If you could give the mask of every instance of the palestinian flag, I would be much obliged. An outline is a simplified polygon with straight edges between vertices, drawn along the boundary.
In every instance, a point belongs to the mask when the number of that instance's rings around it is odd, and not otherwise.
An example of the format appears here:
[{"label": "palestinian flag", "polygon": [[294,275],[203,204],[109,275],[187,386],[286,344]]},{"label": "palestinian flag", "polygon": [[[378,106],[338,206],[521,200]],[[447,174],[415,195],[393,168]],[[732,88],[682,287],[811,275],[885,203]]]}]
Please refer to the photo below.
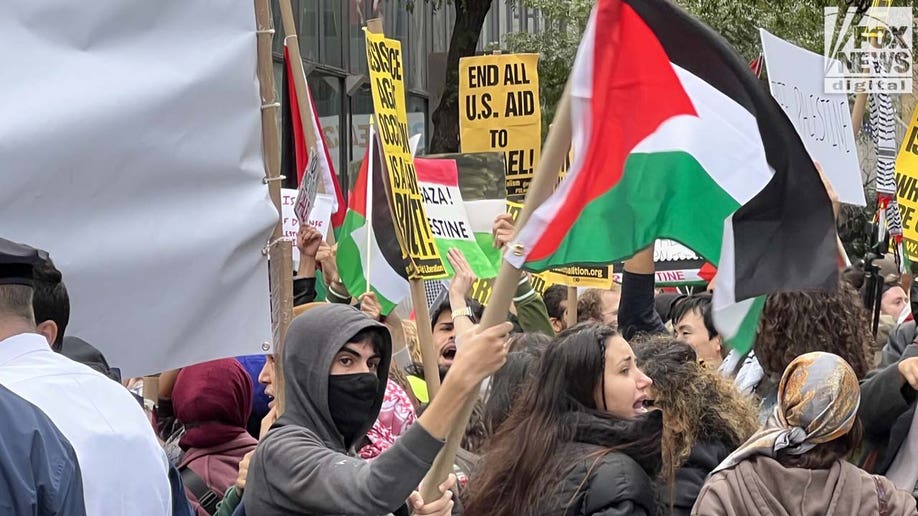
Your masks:
[{"label": "palestinian flag", "polygon": [[[401,252],[388,204],[383,179],[384,170],[375,130],[371,124],[367,152],[350,195],[345,219],[341,228],[337,254],[337,264],[341,278],[353,298],[366,292],[368,272],[371,283],[371,289],[377,296],[382,306],[383,315],[388,315],[400,301],[410,296],[410,289],[407,277],[407,263]],[[367,198],[371,198],[372,222],[372,235],[368,235],[369,229],[367,222]],[[366,270],[369,256],[370,270]]]},{"label": "palestinian flag", "polygon": [[592,15],[570,76],[573,147],[579,149],[566,179],[518,233],[518,241],[505,258],[515,266],[537,272],[569,264],[606,264],[630,256],[662,237],[678,241],[718,266],[714,300],[714,318],[720,333],[742,352],[751,347],[765,294],[781,290],[833,289],[836,282],[836,237],[832,209],[818,173],[791,123],[741,58],[714,32],[665,0],[600,0]]},{"label": "palestinian flag", "polygon": [[[315,104],[307,80],[306,91],[312,114],[311,126],[312,134],[317,135],[316,146],[319,161],[320,179],[324,193],[331,195],[335,198],[331,219],[332,227],[337,230],[342,224],[346,213],[343,197],[320,123]],[[304,134],[304,127],[301,121],[294,79],[294,72],[289,58],[289,54],[285,46],[285,61],[288,98],[288,113],[291,126],[294,157],[290,162],[295,164],[297,186],[302,180],[309,159],[309,151]]]}]

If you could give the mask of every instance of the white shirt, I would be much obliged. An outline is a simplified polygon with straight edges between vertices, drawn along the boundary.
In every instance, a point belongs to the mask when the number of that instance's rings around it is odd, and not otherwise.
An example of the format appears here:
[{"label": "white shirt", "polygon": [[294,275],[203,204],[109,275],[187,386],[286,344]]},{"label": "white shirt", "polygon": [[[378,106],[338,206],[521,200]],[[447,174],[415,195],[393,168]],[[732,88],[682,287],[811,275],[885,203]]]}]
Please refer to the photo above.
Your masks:
[{"label": "white shirt", "polygon": [[0,383],[42,410],[55,424],[69,441],[76,453],[82,475],[87,516],[171,516],[171,495],[167,459],[142,408],[126,389],[92,369],[53,352],[44,336],[25,332],[0,341]]}]

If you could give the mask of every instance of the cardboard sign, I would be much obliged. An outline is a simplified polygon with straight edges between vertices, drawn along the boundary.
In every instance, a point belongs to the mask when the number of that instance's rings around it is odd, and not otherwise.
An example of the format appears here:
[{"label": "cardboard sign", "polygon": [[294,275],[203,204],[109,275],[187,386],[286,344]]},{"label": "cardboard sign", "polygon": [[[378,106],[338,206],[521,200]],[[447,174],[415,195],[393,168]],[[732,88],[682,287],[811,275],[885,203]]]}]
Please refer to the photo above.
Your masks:
[{"label": "cardboard sign", "polygon": [[852,126],[849,103],[846,94],[824,94],[824,83],[825,57],[793,45],[761,29],[760,30],[771,93],[793,124],[811,157],[820,163],[828,179],[837,193],[841,202],[862,206],[866,205],[859,161]]},{"label": "cardboard sign", "polygon": [[916,107],[911,119],[910,125],[904,137],[895,163],[897,190],[897,200],[899,205],[903,228],[903,241],[906,253],[913,263],[918,262],[918,211],[918,107]]},{"label": "cardboard sign", "polygon": [[445,278],[447,274],[428,222],[424,204],[418,184],[416,172],[410,147],[406,108],[401,43],[397,40],[387,38],[383,35],[366,31],[366,43],[370,80],[378,133],[388,177],[387,193],[400,246],[408,260],[409,278],[432,279]]},{"label": "cardboard sign", "polygon": [[319,173],[319,162],[315,148],[310,150],[309,157],[304,175],[299,187],[294,207],[294,212],[298,220],[302,223],[309,220],[309,216],[314,204],[318,189]]},{"label": "cardboard sign", "polygon": [[538,54],[501,54],[461,58],[459,66],[460,123],[460,144],[462,152],[477,152],[500,151],[505,153],[507,198],[516,201],[523,201],[540,158],[541,140],[541,113],[538,77]]},{"label": "cardboard sign", "polygon": [[[295,270],[298,266],[300,258],[298,249],[295,244],[300,225],[299,219],[295,213],[296,200],[298,195],[298,189],[281,189],[281,197],[283,232],[283,239],[292,242],[292,258]],[[323,239],[327,239],[329,228],[331,224],[331,216],[335,201],[333,195],[323,194],[316,194],[312,210],[308,224],[322,232]]]}]

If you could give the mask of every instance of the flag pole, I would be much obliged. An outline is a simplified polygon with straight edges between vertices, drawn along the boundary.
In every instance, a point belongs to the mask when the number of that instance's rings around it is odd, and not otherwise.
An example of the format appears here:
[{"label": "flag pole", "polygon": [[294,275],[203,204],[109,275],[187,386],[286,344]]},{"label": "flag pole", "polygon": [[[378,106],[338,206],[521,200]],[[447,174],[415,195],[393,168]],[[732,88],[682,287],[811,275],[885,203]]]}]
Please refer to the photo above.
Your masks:
[{"label": "flag pole", "polygon": [[[411,279],[409,270],[409,282],[411,299],[415,314],[415,319],[422,358],[424,377],[428,392],[428,399],[432,401],[440,389],[440,381],[437,355],[433,345],[433,338],[429,311],[424,284],[424,280],[419,278]],[[377,18],[368,20],[366,24],[366,30],[371,33],[384,34],[383,23],[381,19]],[[391,211],[392,207],[392,196],[385,192]],[[389,185],[388,178],[383,184]],[[383,162],[383,167],[387,166]]]},{"label": "flag pole", "polygon": [[365,206],[367,234],[366,248],[367,254],[365,268],[365,277],[366,283],[365,292],[371,292],[371,264],[372,244],[374,236],[372,223],[373,203],[373,188],[375,169],[376,145],[376,139],[373,115],[370,116],[369,139],[370,150],[368,153],[368,172],[366,192],[366,202]]},{"label": "flag pole", "polygon": [[578,291],[576,286],[567,286],[567,310],[565,315],[567,327],[572,327],[577,324],[578,318]]},{"label": "flag pole", "polygon": [[308,95],[304,69],[302,62],[292,8],[290,0],[279,0],[283,28],[285,36],[284,41],[289,56],[292,69],[299,114],[303,132],[308,148],[315,149],[318,136],[313,133],[312,120],[312,110]]},{"label": "flag pole", "polygon": [[[260,88],[265,177],[271,199],[277,210],[281,213],[280,151],[277,116],[280,105],[275,95],[272,53],[272,44],[274,31],[270,0],[254,0],[257,30],[257,70]],[[283,221],[278,219],[268,245],[269,265],[271,280],[271,300],[273,351],[275,357],[281,358],[284,338],[292,317],[293,296],[292,291],[292,244],[288,241],[283,240]],[[276,360],[277,404],[281,414],[284,408],[284,378],[282,360]],[[263,350],[271,349],[266,346]]]},{"label": "flag pole", "polygon": [[[542,152],[541,159],[529,187],[525,201],[516,223],[517,230],[524,226],[534,210],[546,200],[553,192],[559,171],[570,149],[572,134],[570,111],[570,79],[560,99],[553,122],[549,130]],[[456,423],[449,433],[446,444],[437,457],[422,484],[422,496],[425,501],[436,500],[439,496],[438,487],[453,470],[453,466],[458,448],[476,402],[480,388],[476,388],[462,407]],[[490,300],[484,311],[480,327],[484,329],[492,327],[505,321],[522,272],[503,260],[497,277],[494,282]],[[508,246],[508,252],[513,252],[514,238]]]},{"label": "flag pole", "polygon": [[[305,72],[300,52],[293,12],[290,0],[279,0],[283,28],[285,36],[284,40],[293,72],[294,86],[297,98],[297,108],[300,115],[300,123],[308,149],[318,152],[317,143],[319,135],[314,133],[312,105],[305,76]],[[326,237],[326,242],[331,246],[335,246],[335,236],[333,231],[329,231]],[[318,186],[320,192],[325,193],[324,182],[320,181]]]}]

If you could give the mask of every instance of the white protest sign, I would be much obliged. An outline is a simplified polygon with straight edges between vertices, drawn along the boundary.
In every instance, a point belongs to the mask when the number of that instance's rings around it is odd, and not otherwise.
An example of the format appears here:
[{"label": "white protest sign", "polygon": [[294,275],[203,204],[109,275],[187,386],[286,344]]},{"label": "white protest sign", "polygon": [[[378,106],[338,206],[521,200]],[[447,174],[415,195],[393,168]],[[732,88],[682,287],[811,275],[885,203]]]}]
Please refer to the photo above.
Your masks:
[{"label": "white protest sign", "polygon": [[[432,234],[436,245],[441,255],[445,257],[449,249],[455,248],[461,251],[477,278],[491,278],[497,275],[493,265],[483,253],[467,216],[458,183],[458,171],[454,160],[424,159],[415,159],[418,182]],[[445,261],[449,275],[454,274],[450,265]]]},{"label": "white protest sign", "polygon": [[824,77],[825,57],[793,45],[760,28],[763,48],[771,93],[793,124],[812,158],[820,163],[841,202],[862,206],[866,204],[848,100],[845,94],[824,94]]},{"label": "white protest sign", "polygon": [[294,212],[298,220],[302,223],[309,220],[309,215],[313,207],[317,193],[319,174],[319,163],[318,154],[315,148],[311,148],[309,154],[309,158],[299,189],[296,199],[294,208]]},{"label": "white protest sign", "polygon": [[[299,263],[299,251],[296,245],[296,239],[300,224],[299,220],[294,211],[299,190],[283,188],[281,192],[281,197],[283,228],[283,239],[293,242],[292,255],[295,269]],[[316,194],[310,216],[309,225],[319,230],[323,234],[323,239],[327,238],[334,201],[334,197],[326,194]]]}]

